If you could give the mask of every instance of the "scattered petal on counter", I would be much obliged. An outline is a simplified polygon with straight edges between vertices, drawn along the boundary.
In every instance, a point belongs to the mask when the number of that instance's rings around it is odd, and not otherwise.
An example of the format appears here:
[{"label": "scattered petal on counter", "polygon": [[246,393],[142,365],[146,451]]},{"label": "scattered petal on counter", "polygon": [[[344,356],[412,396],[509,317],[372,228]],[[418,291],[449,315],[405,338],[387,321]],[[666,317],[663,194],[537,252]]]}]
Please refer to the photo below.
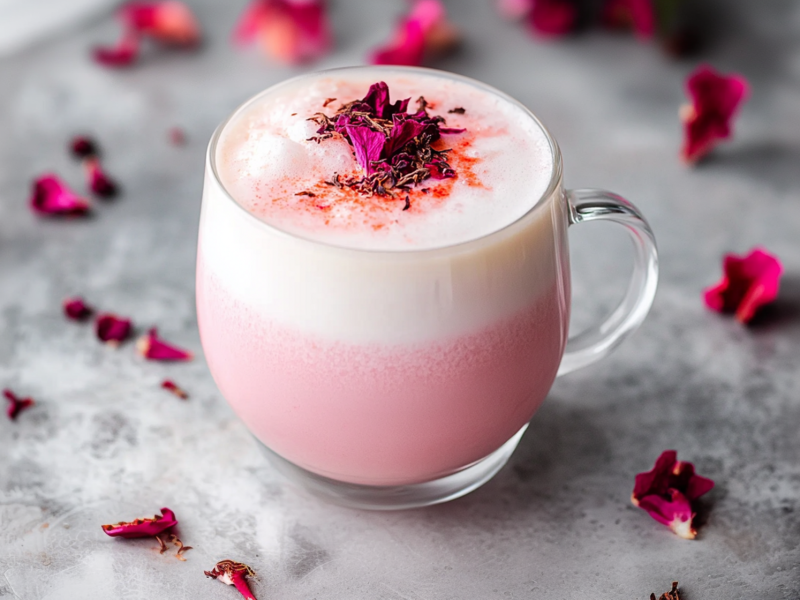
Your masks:
[{"label": "scattered petal on counter", "polygon": [[173,534],[169,536],[171,542],[178,547],[175,556],[178,560],[186,562],[186,559],[183,555],[183,553],[189,550],[194,549],[190,546],[186,546],[176,535]]},{"label": "scattered petal on counter", "polygon": [[63,306],[64,312],[66,317],[72,320],[79,321],[84,321],[93,313],[93,309],[80,297],[73,297],[63,300]]},{"label": "scattered petal on counter", "polygon": [[460,35],[454,26],[448,22],[445,6],[438,0],[416,0],[409,14],[400,20],[390,41],[373,52],[369,60],[370,64],[385,65],[408,65],[417,66],[422,64],[424,60],[434,59],[454,49],[460,41]]},{"label": "scattered petal on counter", "polygon": [[35,401],[31,398],[20,398],[9,389],[4,389],[3,394],[8,401],[7,414],[8,418],[13,421],[24,410],[35,405]]},{"label": "scattered petal on counter", "polygon": [[650,600],[680,600],[678,585],[678,581],[673,581],[672,584],[671,590],[662,594],[660,597],[656,598],[656,595],[653,593],[650,594]]},{"label": "scattered petal on counter", "polygon": [[679,536],[686,539],[695,539],[696,533],[692,526],[694,515],[691,503],[714,487],[714,481],[695,474],[693,463],[677,461],[677,452],[668,449],[660,455],[651,471],[636,475],[634,488],[631,499],[633,504],[647,511],[650,516],[668,527]]},{"label": "scattered petal on counter", "polygon": [[103,532],[112,537],[122,537],[128,539],[132,538],[153,537],[178,524],[174,512],[167,508],[160,508],[161,514],[150,518],[144,518],[136,519],[130,522],[121,522],[114,524],[106,525],[102,525]]},{"label": "scattered petal on counter", "polygon": [[135,32],[128,32],[124,33],[121,39],[115,46],[109,47],[97,47],[93,49],[93,56],[96,62],[107,67],[116,68],[129,66],[135,62],[138,57],[140,46],[139,35]]},{"label": "scattered petal on counter", "polygon": [[102,341],[108,344],[116,346],[127,339],[131,333],[132,325],[130,320],[110,313],[103,313],[98,316],[95,323],[97,337]]},{"label": "scattered petal on counter", "polygon": [[65,183],[57,176],[53,174],[45,174],[34,181],[33,191],[30,204],[33,211],[43,215],[82,215],[88,213],[90,209],[89,203],[69,189]]},{"label": "scattered petal on counter", "polygon": [[151,328],[146,335],[140,337],[137,343],[137,351],[144,357],[149,360],[164,361],[188,361],[193,359],[193,354],[176,346],[170,344],[159,338],[156,328]]},{"label": "scattered petal on counter", "polygon": [[161,383],[161,387],[167,390],[179,398],[185,400],[189,398],[188,393],[172,381],[170,380],[165,380]]},{"label": "scattered petal on counter", "polygon": [[103,171],[99,159],[95,156],[84,158],[83,163],[90,189],[99,196],[107,198],[115,196],[118,190],[118,185]]},{"label": "scattered petal on counter", "polygon": [[779,259],[762,248],[756,248],[744,257],[726,253],[723,262],[723,276],[720,282],[704,291],[705,305],[718,312],[734,313],[737,320],[742,323],[747,323],[753,318],[760,307],[773,301],[777,296],[783,268]]},{"label": "scattered petal on counter", "polygon": [[168,132],[168,138],[170,142],[173,146],[181,146],[185,145],[186,141],[186,137],[185,133],[183,129],[179,127],[171,127]]},{"label": "scattered petal on counter", "polygon": [[682,159],[689,163],[694,163],[713,149],[719,142],[732,136],[732,122],[738,109],[748,96],[749,88],[747,80],[742,75],[732,74],[727,76],[721,75],[707,65],[701,65],[687,78],[686,87],[692,103],[683,106],[680,111],[680,116],[684,126],[684,143],[681,152]]},{"label": "scattered petal on counter", "polygon": [[578,10],[573,0],[536,0],[528,16],[528,23],[531,31],[535,34],[547,36],[562,36],[574,32],[578,19]]},{"label": "scattered petal on counter", "polygon": [[654,6],[652,0],[608,0],[604,6],[603,19],[606,26],[614,29],[633,30],[639,40],[648,40],[652,38],[656,29],[656,19]]},{"label": "scattered petal on counter", "polygon": [[245,564],[229,560],[224,560],[217,563],[212,571],[204,571],[206,576],[217,579],[225,584],[234,586],[246,600],[256,600],[255,596],[251,592],[246,580],[247,576],[255,577],[255,573],[250,567]]},{"label": "scattered petal on counter", "polygon": [[257,42],[266,55],[281,62],[288,64],[297,64],[317,59],[324,55],[330,50],[332,43],[325,2],[321,0],[251,0],[234,29],[233,38],[236,43],[245,45]]},{"label": "scattered petal on counter", "polygon": [[497,0],[497,9],[504,18],[512,20],[518,20],[523,18],[528,15],[532,7],[534,0]]},{"label": "scattered petal on counter", "polygon": [[71,153],[77,158],[84,159],[88,157],[99,156],[99,150],[97,144],[92,138],[85,136],[76,136],[71,140],[69,148]]}]

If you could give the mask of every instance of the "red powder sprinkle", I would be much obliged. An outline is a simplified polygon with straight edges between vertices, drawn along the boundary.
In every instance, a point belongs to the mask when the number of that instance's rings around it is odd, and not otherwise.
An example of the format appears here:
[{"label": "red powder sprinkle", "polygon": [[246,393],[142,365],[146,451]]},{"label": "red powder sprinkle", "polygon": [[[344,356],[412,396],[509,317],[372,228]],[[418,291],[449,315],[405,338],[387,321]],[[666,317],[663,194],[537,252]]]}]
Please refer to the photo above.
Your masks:
[{"label": "red powder sprinkle", "polygon": [[84,321],[93,313],[93,309],[85,303],[83,299],[79,297],[74,297],[72,298],[68,298],[63,301],[63,308],[66,317],[72,320],[79,321]]},{"label": "red powder sprinkle", "polygon": [[102,341],[110,345],[116,346],[127,339],[131,333],[132,325],[130,320],[110,313],[103,313],[98,316],[95,323],[96,327],[96,335]]},{"label": "red powder sprinkle", "polygon": [[47,174],[37,178],[34,182],[30,205],[33,211],[42,215],[86,215],[91,207],[87,201],[76,194],[57,176],[53,174]]},{"label": "red powder sprinkle", "polygon": [[175,526],[178,522],[173,511],[167,508],[160,508],[161,514],[150,518],[146,518],[136,519],[130,522],[120,522],[115,524],[105,525],[101,526],[104,532],[111,537],[122,537],[128,539],[132,538],[151,537],[156,536],[168,529]]},{"label": "red powder sprinkle", "polygon": [[31,398],[20,398],[13,393],[10,389],[4,389],[3,394],[9,403],[6,411],[7,415],[10,420],[15,420],[19,413],[26,409],[35,405],[35,401]]},{"label": "red powder sprinkle", "polygon": [[164,361],[188,361],[193,359],[193,354],[176,346],[170,344],[159,338],[157,332],[157,328],[151,328],[146,335],[142,336],[137,342],[137,351],[144,357],[149,360]]},{"label": "red powder sprinkle", "polygon": [[189,398],[188,393],[186,392],[171,380],[165,380],[161,383],[161,387],[167,390],[179,398],[185,400]]}]

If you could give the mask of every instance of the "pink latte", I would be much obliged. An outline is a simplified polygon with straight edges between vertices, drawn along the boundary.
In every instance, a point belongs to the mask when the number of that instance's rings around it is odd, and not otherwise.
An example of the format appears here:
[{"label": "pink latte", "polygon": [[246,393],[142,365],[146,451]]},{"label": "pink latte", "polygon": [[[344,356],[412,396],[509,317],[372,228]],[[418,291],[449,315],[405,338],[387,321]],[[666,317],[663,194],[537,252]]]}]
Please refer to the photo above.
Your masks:
[{"label": "pink latte", "polygon": [[[554,380],[566,339],[569,287],[563,207],[557,188],[550,187],[554,159],[545,132],[521,106],[470,80],[390,69],[354,69],[302,77],[266,91],[235,113],[212,143],[201,217],[197,286],[200,332],[210,369],[225,398],[254,434],[273,451],[302,468],[341,481],[373,485],[398,485],[428,481],[457,471],[491,454],[524,426],[541,403]],[[432,147],[444,153],[455,177],[429,177],[386,196],[332,183],[359,179],[366,173],[347,140],[337,135],[314,141],[319,125],[307,120],[318,111],[332,118],[344,103],[364,97],[371,83],[386,81],[393,101],[411,97],[410,113],[418,96],[426,98],[428,114],[446,118],[446,127],[467,131],[444,134]]]}]

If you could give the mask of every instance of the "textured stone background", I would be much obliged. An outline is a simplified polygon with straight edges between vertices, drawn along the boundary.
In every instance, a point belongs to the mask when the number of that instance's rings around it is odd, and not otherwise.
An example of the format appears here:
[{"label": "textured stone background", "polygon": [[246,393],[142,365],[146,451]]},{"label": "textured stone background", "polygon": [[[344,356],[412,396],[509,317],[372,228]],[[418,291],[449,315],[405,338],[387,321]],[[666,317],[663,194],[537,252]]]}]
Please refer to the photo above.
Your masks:
[{"label": "textured stone background", "polygon": [[[107,71],[87,59],[90,45],[115,38],[118,28],[109,14],[0,62],[0,383],[39,400],[14,423],[0,418],[0,600],[235,598],[235,591],[202,577],[202,570],[227,557],[246,561],[258,571],[257,596],[265,599],[644,599],[679,579],[689,600],[790,599],[800,598],[800,252],[800,162],[800,4],[791,0],[718,2],[714,42],[704,57],[722,70],[737,70],[749,76],[754,91],[738,122],[736,139],[694,171],[678,163],[683,78],[697,61],[671,62],[653,47],[599,32],[558,43],[533,43],[522,28],[500,21],[488,1],[449,1],[450,12],[467,39],[462,52],[434,66],[480,78],[519,98],[541,117],[563,145],[567,185],[608,187],[633,199],[649,217],[661,246],[662,282],[653,311],[641,330],[611,358],[557,382],[509,465],[483,489],[448,505],[391,514],[363,513],[319,504],[286,486],[262,459],[254,443],[217,392],[201,355],[194,312],[194,258],[205,144],[217,123],[246,97],[296,72],[229,46],[229,31],[244,2],[193,1],[208,36],[202,52],[150,55],[131,71]],[[705,502],[705,523],[696,542],[680,540],[628,502],[633,478],[669,447],[718,483]],[[30,181],[43,170],[54,170],[81,189],[81,172],[64,151],[71,134],[94,133],[105,150],[107,169],[125,185],[121,198],[98,206],[93,219],[59,222],[36,219],[27,208]],[[723,251],[743,251],[762,243],[782,258],[787,271],[780,301],[750,329],[705,310],[699,297],[703,287],[716,280]],[[627,243],[612,226],[588,225],[572,231],[576,327],[593,321],[619,297],[630,264]],[[130,344],[114,352],[95,342],[90,327],[66,322],[59,311],[63,296],[80,293],[97,306],[131,316],[142,328],[156,323],[168,338],[200,352],[199,360],[185,365],[151,365],[136,357]],[[318,68],[360,63],[368,50],[387,36],[401,2],[332,0],[338,47]],[[162,505],[177,511],[182,539],[194,547],[185,563],[156,554],[152,540],[124,543],[104,537],[98,524],[155,512]],[[188,388],[192,399],[183,403],[157,387],[166,375]],[[185,128],[189,144],[175,148],[166,139],[172,125]]]}]

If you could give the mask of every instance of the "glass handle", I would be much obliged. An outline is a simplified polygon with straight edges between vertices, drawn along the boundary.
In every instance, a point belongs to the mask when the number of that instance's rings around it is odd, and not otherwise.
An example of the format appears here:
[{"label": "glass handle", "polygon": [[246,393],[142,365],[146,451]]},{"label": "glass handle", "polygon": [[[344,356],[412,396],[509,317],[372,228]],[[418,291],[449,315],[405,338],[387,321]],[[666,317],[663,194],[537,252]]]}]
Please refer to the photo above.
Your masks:
[{"label": "glass handle", "polygon": [[557,374],[563,375],[588,365],[606,356],[629,335],[635,331],[645,318],[653,302],[657,286],[658,274],[658,261],[656,243],[650,226],[634,205],[616,194],[600,190],[583,189],[567,191],[570,225],[599,220],[611,221],[623,225],[629,234],[634,246],[634,269],[625,296],[615,310],[600,324],[569,338],[567,342],[564,355]]}]

